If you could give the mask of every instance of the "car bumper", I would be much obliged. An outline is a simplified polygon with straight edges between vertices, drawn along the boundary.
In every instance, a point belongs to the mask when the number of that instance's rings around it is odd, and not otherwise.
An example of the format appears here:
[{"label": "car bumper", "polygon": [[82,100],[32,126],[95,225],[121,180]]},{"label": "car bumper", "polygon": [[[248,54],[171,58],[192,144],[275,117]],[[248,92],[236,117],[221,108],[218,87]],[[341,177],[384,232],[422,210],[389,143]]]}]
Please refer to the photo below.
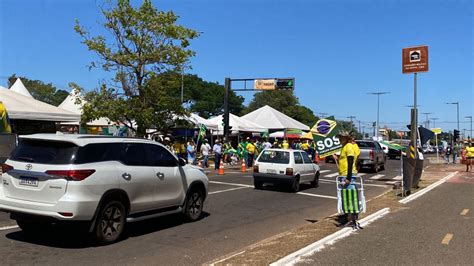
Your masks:
[{"label": "car bumper", "polygon": [[367,160],[363,159],[365,160],[359,160],[359,165],[362,166],[367,166],[374,165],[375,163],[375,161],[373,160]]},{"label": "car bumper", "polygon": [[260,182],[264,183],[283,184],[290,184],[293,182],[294,176],[282,175],[274,174],[258,173],[254,173],[253,176],[254,180]]}]

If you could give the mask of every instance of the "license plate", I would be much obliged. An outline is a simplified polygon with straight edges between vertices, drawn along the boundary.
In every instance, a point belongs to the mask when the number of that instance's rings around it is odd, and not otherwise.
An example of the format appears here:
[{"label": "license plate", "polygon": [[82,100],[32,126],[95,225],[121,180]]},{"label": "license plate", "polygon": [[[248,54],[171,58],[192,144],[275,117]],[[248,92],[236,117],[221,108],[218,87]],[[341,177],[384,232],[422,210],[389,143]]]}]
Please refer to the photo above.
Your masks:
[{"label": "license plate", "polygon": [[276,173],[276,170],[272,169],[267,169],[267,173],[273,174]]},{"label": "license plate", "polygon": [[20,177],[20,181],[19,184],[21,185],[34,187],[38,187],[38,183],[39,183],[37,178],[25,177]]}]

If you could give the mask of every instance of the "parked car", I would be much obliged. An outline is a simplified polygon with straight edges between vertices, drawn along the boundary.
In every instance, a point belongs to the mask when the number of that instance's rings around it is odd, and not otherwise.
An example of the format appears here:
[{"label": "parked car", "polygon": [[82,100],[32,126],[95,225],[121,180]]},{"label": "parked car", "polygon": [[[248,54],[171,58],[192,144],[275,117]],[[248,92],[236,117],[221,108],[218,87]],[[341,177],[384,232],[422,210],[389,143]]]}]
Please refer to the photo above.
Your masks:
[{"label": "parked car", "polygon": [[255,189],[261,189],[264,183],[283,184],[290,186],[293,192],[297,192],[300,188],[300,184],[306,182],[310,183],[313,187],[319,186],[320,167],[311,160],[306,152],[301,150],[270,149],[266,149],[261,153],[257,159],[253,171],[254,185]]},{"label": "parked car", "polygon": [[397,150],[389,147],[388,150],[387,157],[390,159],[394,159],[401,158],[402,155],[400,150]]},{"label": "parked car", "polygon": [[373,172],[378,172],[379,169],[384,170],[385,168],[386,155],[379,143],[377,141],[365,140],[357,140],[356,142],[359,147],[361,151],[358,161],[360,167],[365,168],[365,167],[370,168]]},{"label": "parked car", "polygon": [[0,209],[10,213],[12,219],[16,220],[20,228],[26,232],[35,232],[53,224],[70,224],[85,223],[98,242],[104,244],[108,244],[118,240],[122,235],[126,222],[133,222],[174,213],[182,213],[187,220],[195,221],[200,218],[204,202],[208,192],[208,178],[200,168],[187,165],[184,160],[179,160],[162,145],[156,142],[142,139],[122,138],[80,135],[35,134],[20,137],[19,146],[13,151],[11,156],[2,166],[2,181],[0,187]]}]

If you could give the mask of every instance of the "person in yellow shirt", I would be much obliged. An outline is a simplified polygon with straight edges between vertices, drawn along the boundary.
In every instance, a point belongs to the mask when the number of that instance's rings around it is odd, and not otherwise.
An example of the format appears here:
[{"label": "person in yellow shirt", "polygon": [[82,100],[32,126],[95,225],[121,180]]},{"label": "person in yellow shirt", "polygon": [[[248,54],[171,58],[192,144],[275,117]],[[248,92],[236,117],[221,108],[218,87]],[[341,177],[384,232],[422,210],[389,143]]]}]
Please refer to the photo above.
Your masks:
[{"label": "person in yellow shirt", "polygon": [[251,140],[247,145],[246,147],[247,153],[247,167],[251,167],[253,166],[253,162],[255,154],[257,153],[257,149],[255,144],[255,140]]},{"label": "person in yellow shirt", "polygon": [[471,141],[465,149],[466,155],[466,172],[472,171],[472,165],[474,158],[474,147],[472,142]]},{"label": "person in yellow shirt", "polygon": [[350,134],[351,140],[350,145],[351,143],[354,153],[354,160],[353,169],[352,173],[356,176],[357,175],[359,170],[360,170],[360,166],[358,162],[358,161],[360,154],[360,149],[358,146],[358,145],[355,140],[356,138],[355,134],[353,132]]},{"label": "person in yellow shirt", "polygon": [[301,144],[301,149],[305,151],[309,154],[309,148],[310,146],[307,139],[305,142]]},{"label": "person in yellow shirt", "polygon": [[287,139],[283,140],[282,147],[282,149],[289,149],[289,144],[287,140],[285,140]]}]

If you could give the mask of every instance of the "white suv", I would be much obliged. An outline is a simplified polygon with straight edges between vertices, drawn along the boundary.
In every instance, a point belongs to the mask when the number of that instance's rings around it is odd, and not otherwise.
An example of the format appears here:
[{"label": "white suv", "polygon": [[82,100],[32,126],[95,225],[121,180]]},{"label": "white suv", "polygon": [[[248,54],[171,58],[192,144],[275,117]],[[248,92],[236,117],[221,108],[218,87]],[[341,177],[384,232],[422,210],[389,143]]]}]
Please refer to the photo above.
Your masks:
[{"label": "white suv", "polygon": [[118,240],[122,233],[126,222],[133,222],[174,213],[183,213],[188,220],[193,221],[199,219],[208,190],[208,179],[201,169],[186,164],[184,160],[179,160],[163,146],[156,142],[140,139],[82,135],[35,134],[20,137],[19,145],[12,153],[9,159],[3,164],[0,188],[0,209],[10,213],[12,219],[16,220],[20,228],[26,232],[36,232],[46,225],[74,221],[87,221],[90,231],[100,243],[107,244]]}]

